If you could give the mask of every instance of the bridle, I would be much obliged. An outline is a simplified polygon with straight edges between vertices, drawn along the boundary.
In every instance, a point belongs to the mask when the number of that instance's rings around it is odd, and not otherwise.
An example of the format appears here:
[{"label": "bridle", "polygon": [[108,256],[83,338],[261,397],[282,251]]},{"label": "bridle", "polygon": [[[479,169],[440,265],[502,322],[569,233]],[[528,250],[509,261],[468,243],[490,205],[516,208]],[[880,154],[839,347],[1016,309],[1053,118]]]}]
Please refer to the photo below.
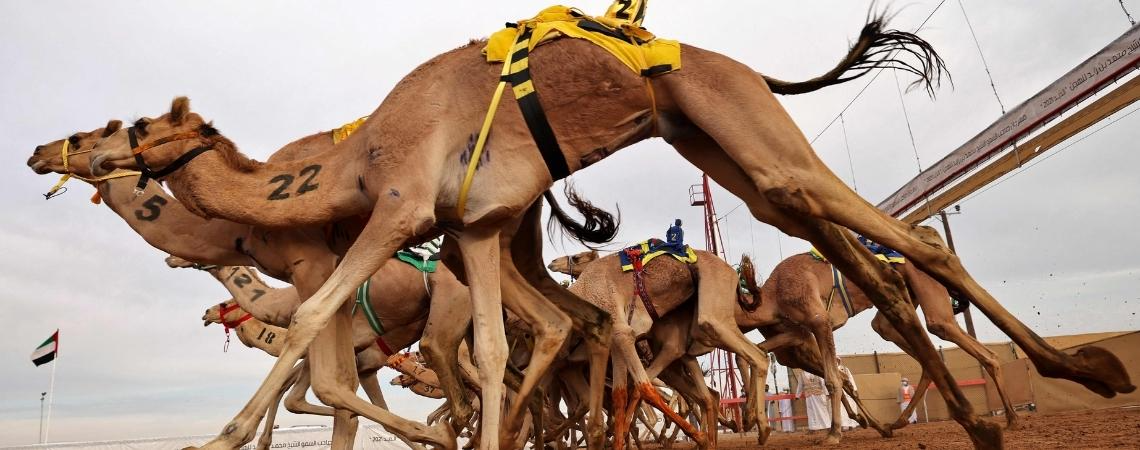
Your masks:
[{"label": "bridle", "polygon": [[144,159],[142,153],[148,150],[165,144],[183,140],[201,138],[202,134],[197,130],[176,133],[141,144],[138,143],[138,139],[134,126],[127,129],[129,144],[140,172],[140,177],[135,189],[135,195],[141,195],[151,179],[160,179],[181,168],[195,158],[205,152],[213,149],[213,143],[196,147],[188,152],[181,155],[167,166],[156,171],[151,169]]},{"label": "bridle", "polygon": [[[44,194],[45,200],[49,200],[68,191],[64,185],[70,178],[74,177],[97,185],[103,181],[131,176],[139,175],[141,172],[126,170],[118,170],[110,174],[104,176],[92,178],[88,178],[73,174],[70,170],[69,157],[75,155],[90,153],[94,150],[93,146],[87,149],[74,152],[69,152],[70,138],[63,140],[61,155],[64,173],[58,182]],[[98,192],[90,199],[94,203],[99,203],[100,199],[99,193]]]},{"label": "bridle", "polygon": [[235,321],[226,321],[225,316],[230,312],[241,309],[240,305],[236,303],[232,305],[228,306],[224,303],[219,303],[219,319],[221,324],[223,325],[226,338],[223,351],[227,353],[230,342],[230,329],[236,329],[242,324],[252,318],[252,314],[247,312]]}]

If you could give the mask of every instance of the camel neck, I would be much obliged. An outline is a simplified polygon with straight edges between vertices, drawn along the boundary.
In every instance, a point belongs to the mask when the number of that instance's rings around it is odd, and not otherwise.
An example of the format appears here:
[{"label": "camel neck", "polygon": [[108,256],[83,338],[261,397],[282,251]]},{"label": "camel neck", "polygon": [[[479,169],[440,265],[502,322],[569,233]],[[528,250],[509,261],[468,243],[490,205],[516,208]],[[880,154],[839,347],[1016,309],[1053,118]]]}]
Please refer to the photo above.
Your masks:
[{"label": "camel neck", "polygon": [[286,288],[275,288],[268,286],[254,269],[244,266],[234,266],[232,267],[220,267],[209,270],[212,276],[222,284],[241,308],[260,321],[272,324],[287,324],[298,302],[296,291],[292,287]]},{"label": "camel neck", "polygon": [[234,330],[239,340],[248,347],[260,349],[270,355],[275,357],[279,356],[282,348],[287,331],[287,329],[267,324],[254,318],[245,321]]},{"label": "camel neck", "polygon": [[369,213],[372,208],[363,173],[367,165],[367,151],[358,151],[361,145],[339,145],[307,158],[287,161],[258,162],[250,160],[239,153],[228,140],[220,139],[214,143],[213,151],[205,152],[166,178],[171,189],[188,209],[204,217],[219,218],[250,225],[276,228],[326,224],[337,219]]},{"label": "camel neck", "polygon": [[247,263],[249,258],[234,249],[234,238],[242,235],[249,226],[227,221],[205,219],[191,213],[177,200],[156,183],[150,183],[140,196],[133,193],[138,177],[127,177],[104,181],[96,185],[102,201],[150,245],[169,254],[204,264],[237,265]]}]

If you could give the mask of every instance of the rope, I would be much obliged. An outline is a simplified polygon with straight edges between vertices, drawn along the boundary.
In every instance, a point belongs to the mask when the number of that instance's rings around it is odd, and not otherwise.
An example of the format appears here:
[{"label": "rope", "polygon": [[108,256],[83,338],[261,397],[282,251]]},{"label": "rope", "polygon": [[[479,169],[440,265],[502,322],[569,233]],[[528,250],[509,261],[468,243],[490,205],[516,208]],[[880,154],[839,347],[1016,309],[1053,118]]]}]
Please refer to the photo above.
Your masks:
[{"label": "rope", "polygon": [[1000,107],[1003,115],[1007,112],[998,94],[990,69],[982,51],[981,47],[965,9],[962,0],[957,0],[961,9],[971,35],[974,41],[987,76],[988,77],[991,88]]},{"label": "rope", "polygon": [[1130,14],[1123,2],[1123,0],[1119,0],[1119,3],[1123,11],[1131,25],[1131,26],[1135,26],[1136,22]]},{"label": "rope", "polygon": [[840,117],[841,129],[842,129],[845,147],[848,158],[852,181],[852,185],[855,192],[858,193],[858,190],[851,150],[849,144],[847,131],[843,114],[841,114]]},{"label": "rope", "polygon": [[[845,113],[855,102],[884,71],[881,67],[875,74],[839,113],[808,143],[813,145],[835,122],[839,120],[841,115]],[[921,30],[937,11],[942,7],[946,0],[942,0],[928,15],[912,33],[916,33]],[[886,57],[889,59],[899,50],[895,50]]]}]

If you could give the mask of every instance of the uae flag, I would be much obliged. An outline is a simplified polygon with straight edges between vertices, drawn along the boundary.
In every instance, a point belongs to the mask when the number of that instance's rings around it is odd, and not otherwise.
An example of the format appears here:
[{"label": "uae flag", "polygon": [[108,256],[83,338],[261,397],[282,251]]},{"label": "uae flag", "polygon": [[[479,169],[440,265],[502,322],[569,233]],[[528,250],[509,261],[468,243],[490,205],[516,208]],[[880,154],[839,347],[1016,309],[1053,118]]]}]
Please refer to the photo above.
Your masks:
[{"label": "uae flag", "polygon": [[36,348],[31,357],[33,363],[38,366],[48,363],[54,360],[58,352],[59,340],[59,332],[57,329],[55,333]]}]

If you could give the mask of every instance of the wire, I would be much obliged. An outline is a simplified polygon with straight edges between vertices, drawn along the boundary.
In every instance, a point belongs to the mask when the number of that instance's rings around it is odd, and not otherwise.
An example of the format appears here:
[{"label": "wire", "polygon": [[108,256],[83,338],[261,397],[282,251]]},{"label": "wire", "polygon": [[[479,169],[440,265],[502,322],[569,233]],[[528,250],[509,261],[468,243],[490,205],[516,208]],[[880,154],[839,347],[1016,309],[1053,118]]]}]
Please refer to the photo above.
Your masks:
[{"label": "wire", "polygon": [[1131,25],[1134,26],[1136,25],[1136,22],[1130,14],[1123,2],[1123,0],[1119,0],[1119,3],[1123,11]]},{"label": "wire", "polygon": [[858,190],[852,155],[848,140],[848,136],[843,115],[841,113],[840,118],[841,127],[843,134],[844,142],[848,158],[852,181],[852,185],[855,192],[858,193]]},{"label": "wire", "polygon": [[916,161],[918,171],[921,175],[923,169],[917,149],[916,142],[914,137],[911,123],[908,112],[906,108],[900,84],[896,73],[895,75],[896,89],[900,103],[908,133]]},{"label": "wire", "polygon": [[957,0],[961,9],[971,35],[974,41],[987,76],[989,80],[993,93],[999,104],[1003,116],[1006,112],[1004,105],[999,96],[991,73],[981,47],[965,9],[962,0]]},{"label": "wire", "polygon": [[[880,68],[870,80],[863,87],[842,109],[808,144],[812,144],[822,136],[835,122],[839,120],[841,115],[845,113],[855,102],[883,72],[883,68]],[[939,3],[928,15],[912,33],[916,33],[920,31],[938,10],[942,7],[946,0],[941,0]],[[888,55],[886,59],[890,59],[899,50],[895,50]]]}]

